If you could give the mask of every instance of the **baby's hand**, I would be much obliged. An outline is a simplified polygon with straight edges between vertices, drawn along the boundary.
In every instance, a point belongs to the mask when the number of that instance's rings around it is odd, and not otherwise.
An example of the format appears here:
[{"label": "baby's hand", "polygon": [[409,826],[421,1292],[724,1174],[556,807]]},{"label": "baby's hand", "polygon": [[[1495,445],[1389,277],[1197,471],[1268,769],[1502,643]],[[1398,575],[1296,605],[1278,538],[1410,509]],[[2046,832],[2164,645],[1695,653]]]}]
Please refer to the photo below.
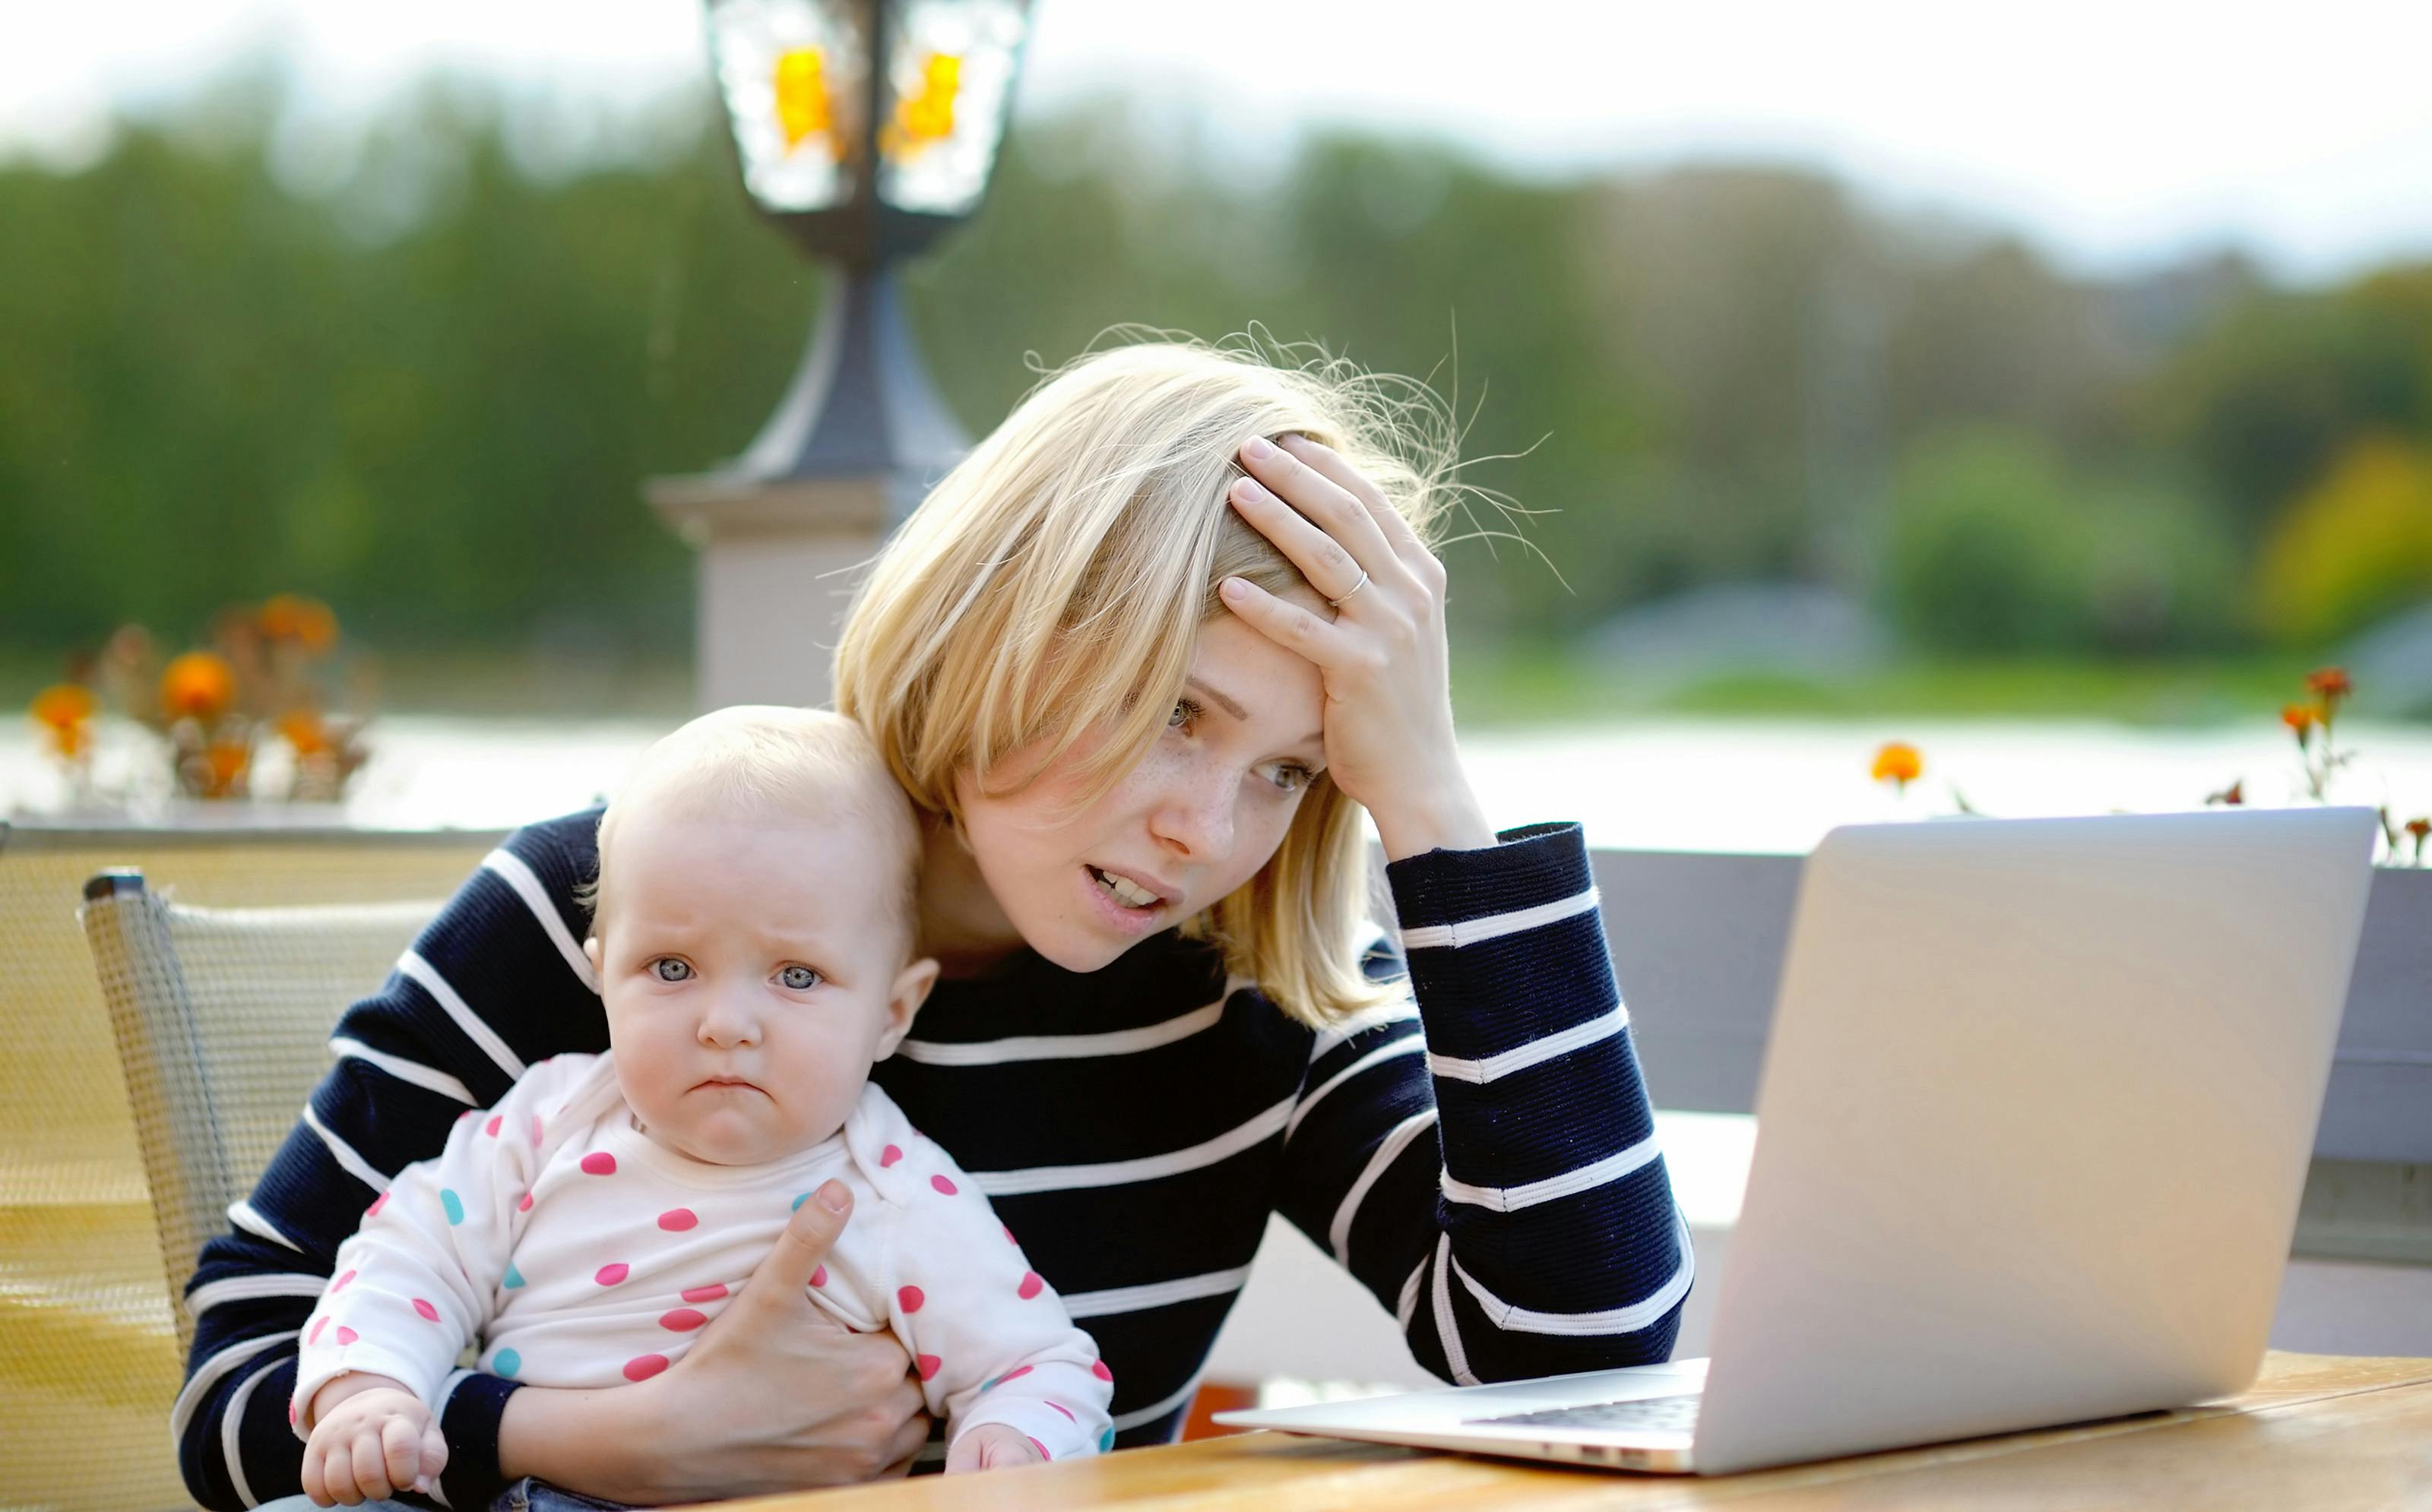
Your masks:
[{"label": "baby's hand", "polygon": [[314,1424],[302,1461],[301,1489],[319,1507],[383,1500],[401,1490],[430,1491],[447,1464],[448,1450],[440,1428],[424,1403],[396,1380],[364,1372],[351,1372],[330,1380],[317,1391],[312,1403]]},{"label": "baby's hand", "polygon": [[999,1423],[981,1423],[956,1436],[950,1448],[945,1468],[947,1473],[1001,1469],[1040,1462],[1048,1458],[1043,1447],[1015,1428]]}]

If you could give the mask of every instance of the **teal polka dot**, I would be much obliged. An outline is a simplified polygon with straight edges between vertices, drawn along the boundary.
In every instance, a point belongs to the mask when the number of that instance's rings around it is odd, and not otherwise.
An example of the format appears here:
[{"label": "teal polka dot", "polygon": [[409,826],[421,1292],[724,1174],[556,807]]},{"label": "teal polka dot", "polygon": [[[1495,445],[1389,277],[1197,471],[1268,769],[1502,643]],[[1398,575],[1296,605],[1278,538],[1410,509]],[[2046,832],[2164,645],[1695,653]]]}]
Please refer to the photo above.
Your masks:
[{"label": "teal polka dot", "polygon": [[1000,1376],[987,1380],[979,1389],[984,1392],[993,1388],[1004,1378]]},{"label": "teal polka dot", "polygon": [[1114,1429],[1110,1426],[1102,1433],[1099,1441],[1099,1448],[1101,1452],[1111,1452],[1114,1447],[1116,1434]]},{"label": "teal polka dot", "polygon": [[807,1200],[810,1194],[806,1192],[796,1197],[791,1203],[791,1210],[798,1210]]},{"label": "teal polka dot", "polygon": [[505,1289],[520,1288],[527,1283],[514,1264],[510,1262],[503,1275],[501,1285]]},{"label": "teal polka dot", "polygon": [[513,1377],[519,1373],[521,1362],[518,1352],[511,1348],[498,1350],[492,1362],[494,1372],[502,1377]]},{"label": "teal polka dot", "polygon": [[465,1216],[460,1196],[451,1189],[443,1189],[440,1194],[443,1206],[448,1223],[453,1226],[462,1224]]}]

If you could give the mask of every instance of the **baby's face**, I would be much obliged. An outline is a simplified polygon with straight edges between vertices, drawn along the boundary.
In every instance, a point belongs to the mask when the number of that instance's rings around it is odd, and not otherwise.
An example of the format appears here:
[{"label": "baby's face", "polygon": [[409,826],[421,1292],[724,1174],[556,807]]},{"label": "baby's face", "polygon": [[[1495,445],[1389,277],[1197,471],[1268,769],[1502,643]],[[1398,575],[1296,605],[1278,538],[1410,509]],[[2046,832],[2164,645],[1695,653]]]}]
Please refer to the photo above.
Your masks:
[{"label": "baby's face", "polygon": [[865,824],[737,815],[664,818],[648,809],[621,818],[595,937],[585,945],[598,970],[621,1088],[648,1134],[664,1147],[703,1162],[744,1166],[784,1157],[817,1144],[842,1127],[874,1063],[892,1052],[937,974],[934,962],[903,962],[906,938],[888,866]]}]

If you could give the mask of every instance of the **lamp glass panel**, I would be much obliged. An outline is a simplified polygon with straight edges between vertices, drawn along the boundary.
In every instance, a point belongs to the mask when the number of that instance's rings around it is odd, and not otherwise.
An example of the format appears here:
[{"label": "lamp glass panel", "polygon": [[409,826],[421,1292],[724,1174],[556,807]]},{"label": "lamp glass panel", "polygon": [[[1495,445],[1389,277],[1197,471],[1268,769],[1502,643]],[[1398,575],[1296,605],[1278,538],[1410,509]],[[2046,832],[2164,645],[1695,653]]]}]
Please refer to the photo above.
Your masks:
[{"label": "lamp glass panel", "polygon": [[737,146],[747,189],[767,210],[792,212],[830,210],[851,199],[862,166],[858,160],[868,95],[869,46],[853,7],[843,0],[713,0],[707,13],[714,66]]},{"label": "lamp glass panel", "polygon": [[879,195],[900,210],[943,214],[965,214],[976,207],[988,180],[1002,138],[1026,24],[1022,0],[906,0],[887,11],[886,117],[880,132]]}]

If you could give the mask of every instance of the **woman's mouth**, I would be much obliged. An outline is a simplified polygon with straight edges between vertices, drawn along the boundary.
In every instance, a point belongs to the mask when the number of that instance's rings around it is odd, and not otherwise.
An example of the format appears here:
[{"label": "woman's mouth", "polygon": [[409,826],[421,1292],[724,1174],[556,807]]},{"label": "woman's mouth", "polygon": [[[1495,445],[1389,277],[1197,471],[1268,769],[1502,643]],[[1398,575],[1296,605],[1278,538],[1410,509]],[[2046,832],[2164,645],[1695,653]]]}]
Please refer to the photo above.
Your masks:
[{"label": "woman's mouth", "polygon": [[1165,901],[1160,896],[1122,876],[1089,865],[1088,869],[1101,890],[1121,906],[1142,912],[1153,911]]}]

